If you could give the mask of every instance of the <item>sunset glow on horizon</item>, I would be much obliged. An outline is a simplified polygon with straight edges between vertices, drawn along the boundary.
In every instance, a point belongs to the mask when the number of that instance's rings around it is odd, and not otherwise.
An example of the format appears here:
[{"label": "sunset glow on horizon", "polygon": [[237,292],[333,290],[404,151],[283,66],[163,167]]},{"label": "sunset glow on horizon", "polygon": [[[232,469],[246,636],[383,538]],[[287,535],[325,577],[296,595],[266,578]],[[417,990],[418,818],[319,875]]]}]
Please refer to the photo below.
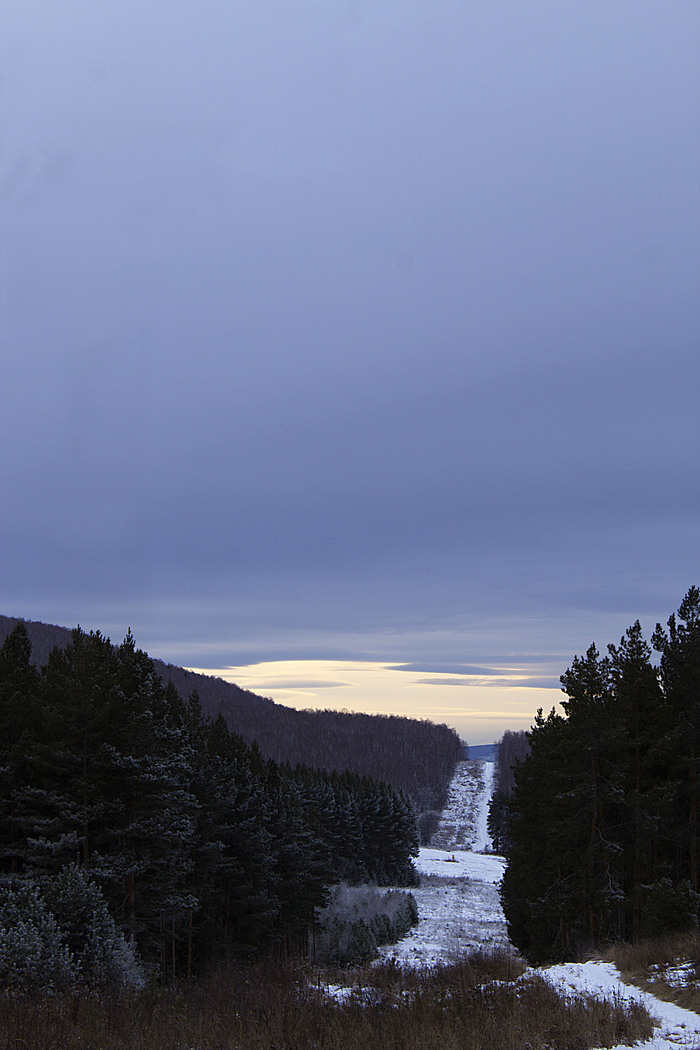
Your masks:
[{"label": "sunset glow on horizon", "polygon": [[507,730],[529,729],[539,706],[547,711],[560,700],[560,689],[524,685],[532,678],[527,671],[494,669],[493,675],[460,674],[414,670],[409,666],[366,661],[282,660],[215,669],[189,667],[192,671],[218,677],[286,706],[298,709],[328,709],[419,718],[450,725],[467,744],[493,743]]}]

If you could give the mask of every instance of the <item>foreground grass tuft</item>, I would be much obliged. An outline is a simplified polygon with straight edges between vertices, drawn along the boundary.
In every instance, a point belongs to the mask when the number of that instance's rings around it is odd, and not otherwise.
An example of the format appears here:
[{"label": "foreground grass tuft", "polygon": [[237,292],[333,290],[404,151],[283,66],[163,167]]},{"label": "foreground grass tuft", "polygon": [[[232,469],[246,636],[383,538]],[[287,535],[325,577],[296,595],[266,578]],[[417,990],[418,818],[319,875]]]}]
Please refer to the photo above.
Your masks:
[{"label": "foreground grass tuft", "polygon": [[[176,1050],[373,1050],[513,1050],[526,1046],[538,1050],[555,1047],[576,1050],[633,1043],[650,1037],[652,1025],[640,1006],[596,1001],[583,996],[564,997],[541,978],[523,975],[523,965],[509,953],[470,955],[450,965],[420,971],[406,970],[392,963],[343,975],[314,972],[300,966],[267,965],[225,973],[165,989],[153,989],[118,1000],[76,997],[50,1000],[5,997],[0,999],[0,1050]],[[330,995],[329,982],[334,976],[343,980],[347,991],[342,999]]]}]

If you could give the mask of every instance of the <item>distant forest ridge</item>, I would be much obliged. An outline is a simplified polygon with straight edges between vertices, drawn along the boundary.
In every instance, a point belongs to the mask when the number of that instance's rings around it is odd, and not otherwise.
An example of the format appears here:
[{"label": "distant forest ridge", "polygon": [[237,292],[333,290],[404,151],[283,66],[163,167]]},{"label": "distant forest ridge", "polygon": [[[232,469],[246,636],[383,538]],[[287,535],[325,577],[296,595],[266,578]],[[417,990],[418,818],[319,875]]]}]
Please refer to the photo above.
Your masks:
[{"label": "distant forest ridge", "polygon": [[[183,700],[196,691],[204,716],[214,719],[221,713],[230,729],[249,743],[256,742],[263,756],[281,764],[301,764],[329,771],[350,771],[390,783],[410,796],[417,814],[442,809],[456,762],[463,757],[464,750],[457,733],[448,726],[405,717],[330,711],[300,711],[289,708],[218,678],[189,671],[153,658],[164,683],[171,682]],[[44,667],[53,648],[65,648],[72,640],[72,629],[24,619],[32,648],[32,662],[38,667]],[[0,645],[22,618],[0,616]]]},{"label": "distant forest ridge", "polygon": [[497,754],[497,743],[490,743],[492,744],[472,745],[468,747],[466,757],[472,760],[480,760],[486,762],[495,762]]}]

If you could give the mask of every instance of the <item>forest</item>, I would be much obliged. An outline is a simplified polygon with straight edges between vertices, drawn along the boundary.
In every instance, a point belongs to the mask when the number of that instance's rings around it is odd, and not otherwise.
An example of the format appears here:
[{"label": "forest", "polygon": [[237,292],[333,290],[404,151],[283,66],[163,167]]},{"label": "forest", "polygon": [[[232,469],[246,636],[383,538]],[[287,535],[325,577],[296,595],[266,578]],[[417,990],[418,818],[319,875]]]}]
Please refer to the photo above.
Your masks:
[{"label": "forest", "polygon": [[[337,772],[348,770],[388,782],[409,795],[418,814],[442,809],[456,762],[462,757],[463,746],[456,732],[446,725],[406,717],[373,715],[325,710],[296,711],[217,677],[197,673],[154,659],[154,667],[166,685],[170,682],[182,698],[197,693],[204,716],[214,720],[220,713],[229,729],[249,744],[255,742],[264,757],[281,764],[301,764]],[[38,669],[45,664],[54,648],[64,648],[71,644],[72,634],[68,628],[0,615],[0,643],[21,621],[25,625],[32,647],[32,662]]]},{"label": "forest", "polygon": [[328,903],[330,886],[342,881],[412,886],[416,880],[412,859],[419,851],[414,808],[406,792],[356,772],[329,771],[274,761],[232,731],[222,716],[205,717],[196,692],[183,700],[129,633],[119,647],[97,632],[73,631],[68,646],[53,649],[42,667],[34,665],[26,624],[17,622],[0,650],[0,978],[22,982],[22,965],[44,987],[55,981],[138,983],[146,973],[171,980],[232,959],[250,959],[265,953],[283,957],[307,953],[316,913]]},{"label": "forest", "polygon": [[526,745],[514,759],[514,782],[505,789],[491,820],[497,824],[508,863],[502,889],[502,901],[512,941],[532,962],[572,958],[579,952],[615,942],[628,942],[697,928],[699,898],[700,741],[700,589],[691,587],[665,627],[658,623],[649,644],[637,620],[617,644],[609,644],[605,656],[593,645],[562,674],[563,712],[538,712]]}]

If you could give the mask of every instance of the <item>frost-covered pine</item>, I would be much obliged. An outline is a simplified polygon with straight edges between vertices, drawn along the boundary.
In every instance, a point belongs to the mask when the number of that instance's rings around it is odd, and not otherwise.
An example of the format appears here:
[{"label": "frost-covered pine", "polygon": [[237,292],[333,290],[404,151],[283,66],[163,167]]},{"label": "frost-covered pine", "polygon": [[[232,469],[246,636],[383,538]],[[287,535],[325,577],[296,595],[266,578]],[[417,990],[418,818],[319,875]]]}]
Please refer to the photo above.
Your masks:
[{"label": "frost-covered pine", "polygon": [[399,890],[382,891],[373,886],[350,886],[344,883],[334,887],[329,904],[317,913],[316,956],[318,960],[342,964],[361,964],[376,956],[378,946],[395,943],[403,938],[418,921],[418,912],[415,899],[412,894]]},{"label": "frost-covered pine", "polygon": [[0,888],[0,986],[16,991],[49,993],[66,991],[79,987],[114,993],[141,988],[145,982],[143,971],[134,948],[117,928],[99,888],[89,880],[84,870],[71,865],[54,878],[45,880],[44,885],[34,882]]},{"label": "frost-covered pine", "polygon": [[36,885],[29,884],[16,888],[0,887],[0,987],[19,992],[36,992],[49,993],[71,990],[78,982],[78,969],[54,917],[48,910]]},{"label": "frost-covered pine", "polygon": [[44,888],[44,899],[58,925],[78,972],[81,983],[89,988],[107,990],[114,992],[142,987],[145,983],[144,974],[133,944],[127,941],[110,914],[104,897],[98,886],[91,882],[84,869],[71,865],[61,871],[58,876],[48,881]]}]

